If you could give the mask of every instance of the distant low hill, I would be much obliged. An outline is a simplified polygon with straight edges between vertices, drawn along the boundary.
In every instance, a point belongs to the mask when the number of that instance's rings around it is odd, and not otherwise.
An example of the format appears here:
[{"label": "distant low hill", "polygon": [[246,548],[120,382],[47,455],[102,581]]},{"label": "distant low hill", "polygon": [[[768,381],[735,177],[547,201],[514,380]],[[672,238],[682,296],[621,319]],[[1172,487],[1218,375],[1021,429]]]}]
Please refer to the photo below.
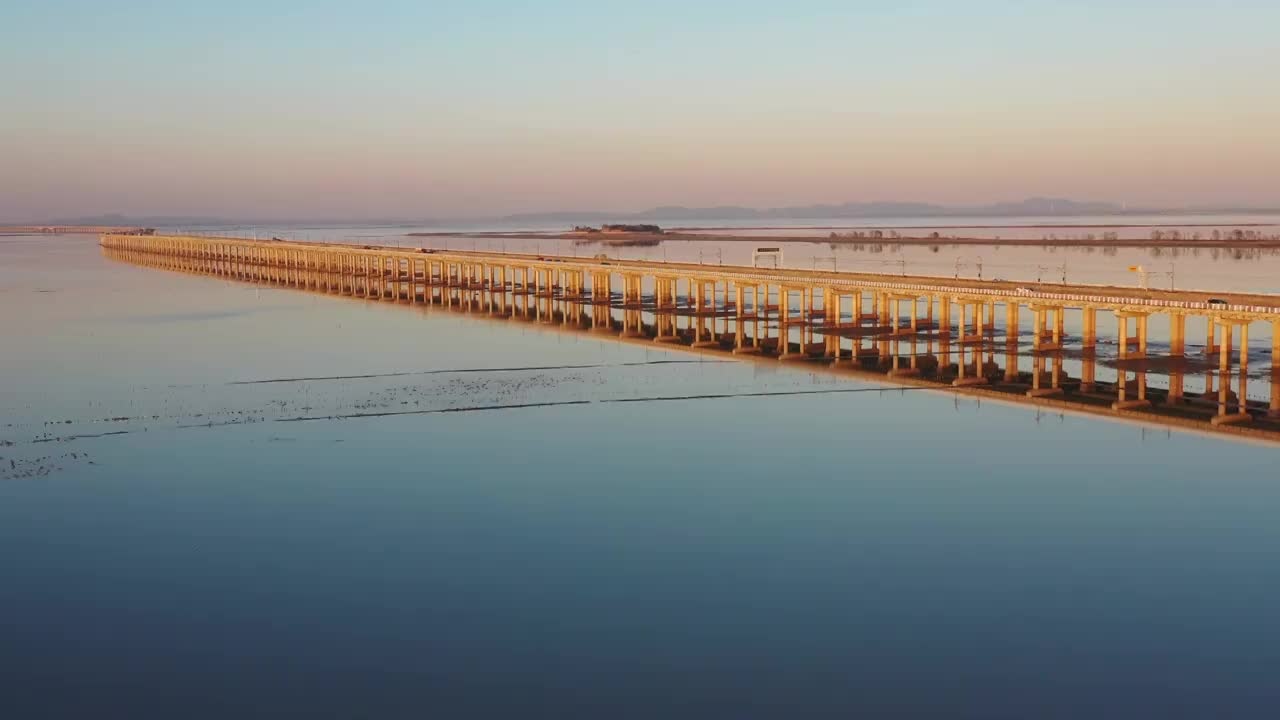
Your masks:
[{"label": "distant low hill", "polygon": [[277,226],[304,225],[316,227],[369,226],[394,227],[447,227],[482,226],[499,221],[509,223],[549,223],[573,225],[630,224],[696,224],[711,221],[798,221],[874,219],[878,218],[1051,217],[1223,214],[1228,215],[1280,215],[1280,207],[1202,206],[1169,208],[1149,207],[1126,207],[1116,203],[1035,197],[1022,200],[975,205],[950,205],[911,201],[856,202],[760,208],[731,205],[704,207],[662,206],[640,211],[562,211],[519,213],[499,217],[425,217],[322,219],[314,218],[243,218],[176,216],[133,216],[114,213],[82,217],[11,223],[17,225],[71,225],[179,228],[206,226]]},{"label": "distant low hill", "polygon": [[465,220],[444,221],[428,218],[327,218],[305,217],[256,218],[205,216],[138,216],[110,213],[101,215],[51,220],[46,224],[69,225],[108,225],[183,228],[207,226],[225,227],[230,226],[280,226],[303,225],[321,227],[368,226],[413,227],[453,222],[465,222]]},{"label": "distant low hill", "polygon": [[920,202],[850,202],[839,204],[820,204],[759,209],[739,206],[694,207],[664,206],[633,213],[613,213],[594,211],[568,211],[514,214],[501,219],[512,222],[548,221],[657,220],[697,221],[702,220],[806,219],[963,216],[1073,216],[1124,213],[1122,206],[1105,202],[1084,202],[1058,198],[1031,198],[1020,201],[971,206],[952,206]]},{"label": "distant low hill", "polygon": [[80,225],[147,226],[210,225],[224,222],[218,218],[206,217],[143,216],[130,216],[114,213],[100,215],[60,219],[55,222],[61,225]]}]

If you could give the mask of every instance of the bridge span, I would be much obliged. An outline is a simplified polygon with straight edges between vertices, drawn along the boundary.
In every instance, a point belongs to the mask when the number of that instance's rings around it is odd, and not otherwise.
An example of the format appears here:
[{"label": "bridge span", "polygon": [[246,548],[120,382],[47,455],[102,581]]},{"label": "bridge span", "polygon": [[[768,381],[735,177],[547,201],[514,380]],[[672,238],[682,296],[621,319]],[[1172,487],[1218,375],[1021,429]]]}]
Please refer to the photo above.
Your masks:
[{"label": "bridge span", "polygon": [[[439,306],[576,327],[625,339],[787,362],[800,362],[912,384],[922,383],[1098,414],[1132,417],[1165,425],[1207,428],[1280,440],[1280,295],[1158,290],[1076,284],[1022,283],[934,277],[747,267],[510,253],[476,252],[196,236],[107,234],[100,241],[110,256],[140,264],[369,299]],[[1270,341],[1271,379],[1268,399],[1249,399],[1250,329],[1259,326]],[[1152,343],[1152,318],[1168,331]],[[1167,388],[1148,387],[1151,374],[1167,379]],[[1098,378],[1099,366],[1115,372],[1113,381]],[[1199,347],[1188,342],[1188,329],[1205,341]],[[1187,386],[1189,377],[1204,383],[1197,391]]]}]

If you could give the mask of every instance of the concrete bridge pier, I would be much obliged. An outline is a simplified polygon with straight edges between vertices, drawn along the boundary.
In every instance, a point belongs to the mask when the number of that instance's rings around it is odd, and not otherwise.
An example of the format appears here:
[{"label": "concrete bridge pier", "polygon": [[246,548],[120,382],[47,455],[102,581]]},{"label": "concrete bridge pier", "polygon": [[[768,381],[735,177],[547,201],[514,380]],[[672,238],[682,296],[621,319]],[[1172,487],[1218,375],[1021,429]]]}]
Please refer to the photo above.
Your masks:
[{"label": "concrete bridge pier", "polygon": [[1270,399],[1268,413],[1268,417],[1275,418],[1280,418],[1280,367],[1273,366],[1271,370],[1270,385]]},{"label": "concrete bridge pier", "polygon": [[1280,368],[1280,320],[1273,320],[1271,323],[1271,347],[1270,358],[1273,369]]},{"label": "concrete bridge pier", "polygon": [[1020,304],[1012,300],[1005,300],[1005,323],[1006,345],[1016,348],[1019,341],[1020,331],[1019,313],[1020,309]]},{"label": "concrete bridge pier", "polygon": [[[1115,311],[1118,323],[1118,357],[1123,360],[1132,359],[1145,359],[1147,355],[1147,342],[1148,338],[1147,323],[1149,313],[1128,311]],[[1136,319],[1136,335],[1129,336],[1129,319]],[[1137,350],[1132,349],[1135,345]]]},{"label": "concrete bridge pier", "polygon": [[[1249,326],[1248,321],[1231,318],[1214,318],[1214,322],[1221,330],[1221,341],[1219,345],[1219,394],[1218,413],[1211,421],[1215,425],[1249,422],[1253,417],[1247,412],[1247,389]],[[1240,328],[1240,346],[1238,368],[1238,390],[1236,395],[1235,412],[1230,414],[1230,364],[1232,350],[1233,330],[1237,324]]]},{"label": "concrete bridge pier", "polygon": [[1216,320],[1214,316],[1210,316],[1206,318],[1207,328],[1207,337],[1204,352],[1206,356],[1212,356],[1217,355],[1220,351],[1217,341],[1217,336]]},{"label": "concrete bridge pier", "polygon": [[[956,299],[954,302],[960,307],[958,328],[959,340],[960,344],[981,343],[985,340],[982,322],[982,303]],[[968,317],[972,315],[972,323],[973,331],[971,335],[968,331],[969,325]]]},{"label": "concrete bridge pier", "polygon": [[1220,318],[1211,318],[1210,322],[1218,329],[1219,336],[1215,345],[1215,350],[1219,360],[1219,371],[1225,379],[1229,371],[1231,355],[1233,350],[1233,338],[1234,322]]},{"label": "concrete bridge pier", "polygon": [[1185,357],[1185,345],[1186,315],[1182,313],[1169,313],[1170,327],[1170,357],[1179,358]]},{"label": "concrete bridge pier", "polygon": [[758,354],[760,351],[758,334],[753,335],[752,343],[748,345],[746,332],[745,287],[739,284],[735,289],[735,321],[733,354]]},{"label": "concrete bridge pier", "polygon": [[662,278],[657,293],[656,304],[659,309],[666,311],[674,311],[678,308],[677,278]]},{"label": "concrete bridge pier", "polygon": [[[892,335],[913,335],[921,331],[919,312],[919,304],[920,296],[913,294],[890,294],[889,300],[892,309],[890,323]],[[900,308],[902,303],[910,303],[909,324],[905,327],[901,327]],[[930,299],[929,317],[925,319],[926,326],[932,326],[932,303]]]},{"label": "concrete bridge pier", "polygon": [[[1064,308],[1060,306],[1046,305],[1031,305],[1034,317],[1033,328],[1033,352],[1052,352],[1059,351],[1063,348],[1064,322]],[[1049,315],[1053,316],[1052,330],[1049,325]]]}]

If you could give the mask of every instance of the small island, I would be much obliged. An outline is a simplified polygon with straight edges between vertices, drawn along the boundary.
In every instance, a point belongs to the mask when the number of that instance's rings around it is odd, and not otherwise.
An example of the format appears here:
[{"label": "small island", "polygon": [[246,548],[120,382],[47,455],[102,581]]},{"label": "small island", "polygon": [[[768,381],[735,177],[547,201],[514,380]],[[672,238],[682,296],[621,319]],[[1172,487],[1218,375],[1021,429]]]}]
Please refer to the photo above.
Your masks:
[{"label": "small island", "polygon": [[591,226],[574,226],[573,232],[581,234],[644,234],[659,235],[664,233],[660,226],[651,224],[603,224],[598,228]]},{"label": "small island", "polygon": [[[612,247],[630,247],[653,246],[660,244],[664,232],[658,225],[648,224],[603,224],[598,228],[591,226],[574,226],[571,235],[575,237],[575,244],[602,244]],[[613,236],[608,238],[602,236]]]}]

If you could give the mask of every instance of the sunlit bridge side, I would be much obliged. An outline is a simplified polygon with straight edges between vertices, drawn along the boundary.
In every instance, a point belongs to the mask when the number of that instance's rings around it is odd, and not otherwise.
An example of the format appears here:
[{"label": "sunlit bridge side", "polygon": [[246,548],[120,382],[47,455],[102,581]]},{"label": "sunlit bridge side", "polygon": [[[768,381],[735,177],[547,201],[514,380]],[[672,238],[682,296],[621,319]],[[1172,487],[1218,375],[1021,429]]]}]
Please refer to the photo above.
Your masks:
[{"label": "sunlit bridge side", "polygon": [[[1089,414],[1280,442],[1280,295],[1213,293],[1083,285],[1061,285],[677,263],[488,252],[471,252],[189,236],[108,234],[100,240],[109,257],[141,265],[366,299],[439,307],[502,319],[523,320],[630,342],[658,343],[670,348],[772,362],[798,363],[813,369]],[[1250,330],[1259,326],[1270,339],[1270,372],[1251,380],[1267,392],[1250,397]],[[1157,347],[1149,327],[1154,317],[1169,328]],[[1099,333],[1099,318],[1114,326],[1114,338]],[[1205,338],[1197,353],[1187,337]]]}]

